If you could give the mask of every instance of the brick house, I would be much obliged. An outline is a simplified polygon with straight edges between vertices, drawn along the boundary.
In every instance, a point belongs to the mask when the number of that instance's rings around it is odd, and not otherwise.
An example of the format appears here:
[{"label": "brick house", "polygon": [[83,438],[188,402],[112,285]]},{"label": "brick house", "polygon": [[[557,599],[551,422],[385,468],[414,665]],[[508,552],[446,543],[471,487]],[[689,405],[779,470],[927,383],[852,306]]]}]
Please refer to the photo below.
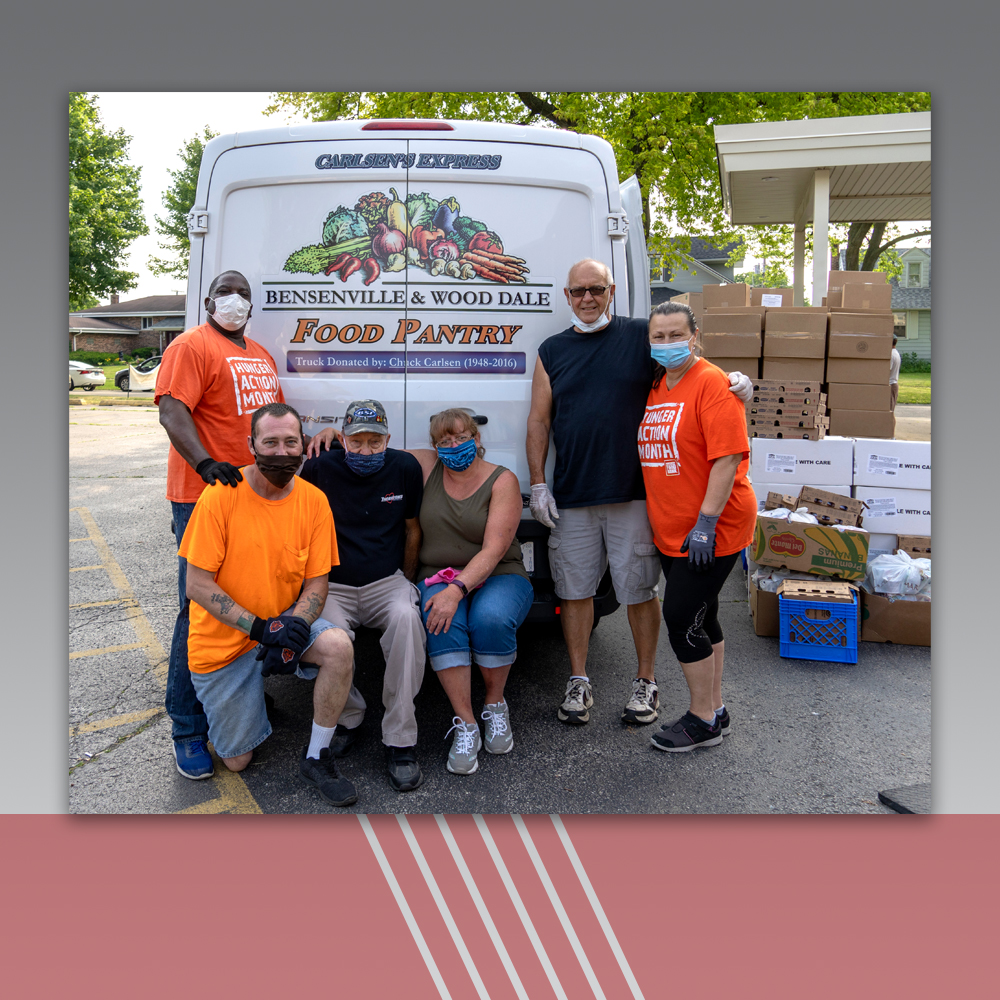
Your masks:
[{"label": "brick house", "polygon": [[69,314],[69,350],[93,350],[114,353],[148,347],[160,353],[185,327],[186,297],[182,294],[149,296],[121,302],[117,294],[112,296],[110,304],[96,307]]}]

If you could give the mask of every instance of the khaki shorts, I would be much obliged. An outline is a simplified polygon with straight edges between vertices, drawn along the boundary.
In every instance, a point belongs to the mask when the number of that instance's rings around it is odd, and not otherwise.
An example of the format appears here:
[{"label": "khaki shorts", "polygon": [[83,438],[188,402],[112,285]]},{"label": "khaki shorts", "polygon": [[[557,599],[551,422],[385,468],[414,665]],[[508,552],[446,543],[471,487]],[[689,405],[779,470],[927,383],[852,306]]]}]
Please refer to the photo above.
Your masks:
[{"label": "khaki shorts", "polygon": [[557,597],[564,600],[577,600],[593,597],[609,564],[617,600],[624,605],[642,604],[657,596],[657,586],[661,569],[658,554],[648,520],[645,501],[561,509],[548,541],[550,563]]}]

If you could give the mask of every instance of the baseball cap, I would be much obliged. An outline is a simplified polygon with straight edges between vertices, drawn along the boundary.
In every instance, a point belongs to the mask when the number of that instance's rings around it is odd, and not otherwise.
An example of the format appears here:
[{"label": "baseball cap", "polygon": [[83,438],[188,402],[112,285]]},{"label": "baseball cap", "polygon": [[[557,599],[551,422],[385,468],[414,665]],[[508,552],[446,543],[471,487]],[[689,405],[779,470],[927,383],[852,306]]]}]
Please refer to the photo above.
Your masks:
[{"label": "baseball cap", "polygon": [[347,436],[361,432],[372,432],[388,436],[389,431],[387,418],[385,410],[381,403],[376,400],[361,400],[350,403],[347,408],[342,427],[342,433]]}]

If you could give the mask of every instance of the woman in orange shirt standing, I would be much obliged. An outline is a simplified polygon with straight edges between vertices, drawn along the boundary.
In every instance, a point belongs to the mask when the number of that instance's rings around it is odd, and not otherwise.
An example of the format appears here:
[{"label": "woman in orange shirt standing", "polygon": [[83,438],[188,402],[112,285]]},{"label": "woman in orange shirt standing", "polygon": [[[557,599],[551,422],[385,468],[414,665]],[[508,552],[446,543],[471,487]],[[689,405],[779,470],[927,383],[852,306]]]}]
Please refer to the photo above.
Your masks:
[{"label": "woman in orange shirt standing", "polygon": [[663,611],[671,646],[681,665],[690,693],[690,709],[678,721],[662,727],[652,738],[653,746],[672,753],[720,744],[730,730],[730,718],[721,693],[725,641],[718,620],[718,596],[741,550],[750,543],[756,516],[756,499],[747,479],[749,449],[744,406],[729,390],[728,375],[695,353],[697,328],[692,310],[678,303],[665,303],[652,310],[649,326],[651,353],[658,366],[637,440],[647,496],[648,514],[666,580]]}]

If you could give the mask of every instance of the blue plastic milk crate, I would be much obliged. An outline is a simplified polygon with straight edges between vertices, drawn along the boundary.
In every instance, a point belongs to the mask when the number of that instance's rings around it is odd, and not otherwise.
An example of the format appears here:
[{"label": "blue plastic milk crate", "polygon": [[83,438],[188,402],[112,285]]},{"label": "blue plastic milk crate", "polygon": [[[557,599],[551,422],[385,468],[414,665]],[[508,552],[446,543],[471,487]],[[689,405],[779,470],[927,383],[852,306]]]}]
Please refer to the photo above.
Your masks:
[{"label": "blue plastic milk crate", "polygon": [[858,658],[858,618],[860,602],[857,591],[851,590],[852,602],[795,599],[779,594],[780,639],[780,653],[782,657],[855,664]]}]

